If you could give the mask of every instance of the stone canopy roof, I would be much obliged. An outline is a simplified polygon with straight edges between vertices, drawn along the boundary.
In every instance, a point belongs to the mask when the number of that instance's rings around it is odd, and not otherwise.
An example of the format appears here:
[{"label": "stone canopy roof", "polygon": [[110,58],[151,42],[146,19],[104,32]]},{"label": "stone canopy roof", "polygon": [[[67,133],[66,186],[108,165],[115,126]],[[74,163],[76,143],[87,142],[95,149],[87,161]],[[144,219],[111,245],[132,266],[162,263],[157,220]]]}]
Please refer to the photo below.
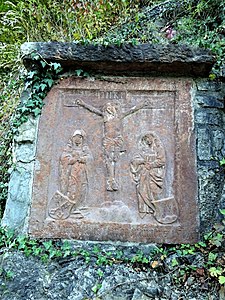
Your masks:
[{"label": "stone canopy roof", "polygon": [[145,44],[135,45],[125,44],[120,47],[113,45],[108,46],[98,45],[82,45],[77,43],[61,42],[29,42],[22,45],[21,49],[24,65],[29,69],[35,62],[32,58],[32,53],[38,52],[41,57],[47,61],[59,62],[65,69],[82,69],[86,71],[104,74],[121,75],[157,75],[187,76],[200,77],[208,77],[210,71],[215,61],[215,59],[210,51],[204,49],[191,47],[186,45],[166,44]]}]

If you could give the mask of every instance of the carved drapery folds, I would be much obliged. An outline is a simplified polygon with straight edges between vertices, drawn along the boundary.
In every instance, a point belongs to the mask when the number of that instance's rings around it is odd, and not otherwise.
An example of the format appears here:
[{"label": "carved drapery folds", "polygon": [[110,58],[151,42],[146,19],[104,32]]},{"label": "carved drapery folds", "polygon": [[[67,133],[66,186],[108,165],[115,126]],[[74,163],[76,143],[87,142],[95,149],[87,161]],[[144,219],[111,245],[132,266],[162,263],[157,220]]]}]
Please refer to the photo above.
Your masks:
[{"label": "carved drapery folds", "polygon": [[86,144],[86,133],[82,130],[75,130],[74,134],[69,141],[61,156],[59,165],[60,183],[60,191],[56,191],[50,203],[49,216],[55,219],[64,219],[68,218],[71,214],[75,214],[77,218],[83,218],[83,214],[86,209],[84,206],[85,201],[88,187],[88,163],[91,157],[91,155],[88,147]]},{"label": "carved drapery folds", "polygon": [[[130,170],[136,186],[138,207],[139,214],[142,219],[148,214],[152,214],[157,222],[167,224],[175,222],[177,219],[178,209],[177,204],[173,197],[162,198],[166,163],[165,150],[160,140],[154,132],[148,132],[139,138],[139,153],[130,161]],[[83,218],[87,213],[88,207],[84,207],[88,188],[88,163],[90,162],[91,156],[89,148],[86,144],[86,133],[82,130],[76,130],[69,141],[61,156],[59,164],[60,186],[60,191],[58,189],[50,201],[49,216],[54,219],[66,219],[72,215],[78,218]],[[115,179],[115,164],[119,157],[120,153],[125,151],[123,147],[124,143],[123,137],[121,131],[121,118],[118,117],[115,106],[108,102],[103,110],[108,110],[104,116],[104,122],[109,122],[105,128],[103,140],[103,151],[105,155],[105,159],[107,174],[107,183],[106,187],[107,191],[118,191],[118,185]]]},{"label": "carved drapery folds", "polygon": [[[134,157],[130,164],[130,170],[132,174],[133,179],[136,185],[137,194],[138,202],[138,208],[141,218],[143,218],[148,214],[152,214],[157,221],[161,223],[172,223],[176,221],[177,217],[177,206],[173,197],[167,198],[162,198],[163,189],[166,163],[165,152],[164,148],[159,138],[153,132],[149,132],[141,136],[139,143],[140,152]],[[175,206],[172,208],[170,207]]]},{"label": "carved drapery folds", "polygon": [[[187,233],[186,228],[195,236],[196,207],[194,202],[195,188],[195,161],[193,156],[192,123],[190,97],[190,82],[177,79],[107,77],[107,80],[74,78],[66,79],[53,89],[46,101],[41,118],[38,141],[36,170],[35,170],[33,194],[34,199],[31,210],[30,232],[36,234],[36,224],[40,224],[40,231],[53,237],[70,237],[80,239],[105,240],[116,240],[146,242],[159,242],[166,239],[170,242],[181,241],[186,241]],[[187,209],[191,214],[186,214]]]}]

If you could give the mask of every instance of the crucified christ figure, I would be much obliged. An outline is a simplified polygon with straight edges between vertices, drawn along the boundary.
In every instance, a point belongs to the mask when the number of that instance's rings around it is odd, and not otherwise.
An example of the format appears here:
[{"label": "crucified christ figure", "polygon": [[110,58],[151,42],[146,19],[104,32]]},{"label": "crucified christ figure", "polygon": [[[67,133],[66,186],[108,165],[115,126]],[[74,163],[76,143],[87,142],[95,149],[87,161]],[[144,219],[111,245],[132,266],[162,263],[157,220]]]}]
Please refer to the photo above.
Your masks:
[{"label": "crucified christ figure", "polygon": [[118,184],[115,178],[116,176],[116,170],[115,166],[121,153],[125,151],[123,147],[124,145],[123,131],[123,127],[122,120],[127,116],[138,111],[143,108],[149,108],[149,102],[147,101],[139,105],[133,107],[126,112],[121,112],[121,107],[119,103],[115,103],[109,102],[105,104],[101,110],[79,99],[80,100],[76,100],[76,105],[82,107],[95,114],[103,118],[104,127],[103,140],[103,146],[104,150],[107,173],[106,187],[107,191],[118,191]]}]

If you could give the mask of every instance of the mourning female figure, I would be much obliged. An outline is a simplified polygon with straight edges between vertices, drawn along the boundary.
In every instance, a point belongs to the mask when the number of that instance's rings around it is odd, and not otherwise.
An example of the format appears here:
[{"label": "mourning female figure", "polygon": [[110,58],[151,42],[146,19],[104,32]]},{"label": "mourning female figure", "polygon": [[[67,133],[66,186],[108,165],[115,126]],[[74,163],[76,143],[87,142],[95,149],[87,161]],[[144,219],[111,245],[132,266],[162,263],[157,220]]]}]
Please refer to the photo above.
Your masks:
[{"label": "mourning female figure", "polygon": [[134,157],[130,164],[130,168],[134,182],[136,183],[136,187],[138,200],[138,208],[141,218],[144,218],[147,214],[151,214],[155,215],[155,208],[154,201],[160,199],[162,193],[163,187],[163,183],[165,172],[165,154],[164,149],[159,139],[155,134],[150,132],[151,133],[147,133],[141,137],[140,142],[141,150],[139,154]]},{"label": "mourning female figure", "polygon": [[86,138],[86,133],[82,130],[76,130],[73,135],[70,139],[60,158],[59,170],[60,184],[60,190],[56,192],[52,199],[53,203],[55,199],[54,205],[50,205],[49,215],[53,218],[58,219],[63,219],[68,218],[71,214],[75,214],[78,217],[82,217],[82,208],[85,204],[88,186],[88,174],[87,170],[88,166],[88,161],[91,157],[89,149],[85,142]]}]

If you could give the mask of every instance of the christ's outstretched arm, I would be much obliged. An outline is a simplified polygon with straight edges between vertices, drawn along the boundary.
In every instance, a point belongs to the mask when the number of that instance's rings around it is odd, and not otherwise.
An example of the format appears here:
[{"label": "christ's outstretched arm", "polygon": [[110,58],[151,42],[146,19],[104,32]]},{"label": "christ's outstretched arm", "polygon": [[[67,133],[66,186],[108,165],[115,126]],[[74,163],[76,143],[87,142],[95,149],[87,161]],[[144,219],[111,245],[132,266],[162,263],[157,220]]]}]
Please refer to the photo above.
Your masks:
[{"label": "christ's outstretched arm", "polygon": [[127,111],[122,114],[122,118],[126,117],[127,116],[140,110],[140,109],[147,108],[152,108],[150,107],[150,103],[147,99],[145,102],[140,104],[133,107],[129,110]]},{"label": "christ's outstretched arm", "polygon": [[76,102],[77,106],[80,106],[88,110],[93,113],[102,117],[103,117],[103,113],[99,110],[91,105],[86,103],[82,100],[81,99],[77,99]]}]

